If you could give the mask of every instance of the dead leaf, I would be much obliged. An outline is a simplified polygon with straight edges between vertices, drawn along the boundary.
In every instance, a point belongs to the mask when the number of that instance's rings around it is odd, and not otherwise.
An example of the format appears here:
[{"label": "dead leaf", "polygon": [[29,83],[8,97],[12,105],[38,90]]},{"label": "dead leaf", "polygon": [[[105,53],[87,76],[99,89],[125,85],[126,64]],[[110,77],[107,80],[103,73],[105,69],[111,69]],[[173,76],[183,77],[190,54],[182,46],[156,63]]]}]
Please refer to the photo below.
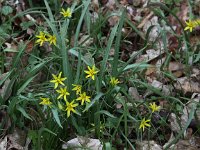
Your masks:
[{"label": "dead leaf", "polygon": [[139,150],[162,150],[162,147],[159,145],[154,141],[145,141],[139,142],[141,141],[136,141],[136,149]]},{"label": "dead leaf", "polygon": [[116,6],[116,4],[115,0],[108,0],[106,4],[106,7],[110,10],[112,11],[112,9],[113,11]]},{"label": "dead leaf", "polygon": [[165,85],[162,83],[156,80],[152,80],[154,81],[151,83],[152,86],[156,88],[161,89],[161,91],[162,91],[164,95],[170,95],[172,90],[170,86],[166,85]]},{"label": "dead leaf", "polygon": [[116,25],[120,18],[119,16],[112,16],[108,19],[109,25],[109,26],[114,27],[112,26]]},{"label": "dead leaf", "polygon": [[[169,117],[170,126],[172,131],[179,132],[180,131],[180,127],[177,121],[178,120],[177,116],[173,113],[171,113]],[[180,119],[179,118],[179,120],[180,120]]]},{"label": "dead leaf", "polygon": [[135,100],[141,100],[141,97],[138,92],[136,88],[132,87],[130,87],[128,91],[130,96]]},{"label": "dead leaf", "polygon": [[91,5],[91,6],[95,12],[98,12],[99,8],[99,4],[98,0],[92,0]]},{"label": "dead leaf", "polygon": [[175,62],[170,62],[168,68],[169,71],[172,72],[173,75],[178,78],[179,76],[180,78],[183,74],[185,66],[181,63],[177,62],[173,61]]},{"label": "dead leaf", "polygon": [[168,67],[169,71],[173,72],[174,71],[179,71],[184,69],[185,67],[182,63],[176,62],[170,62]]},{"label": "dead leaf", "polygon": [[177,83],[175,84],[175,88],[179,90],[183,90],[184,93],[190,92],[193,93],[200,93],[200,83],[198,82],[193,81],[189,79],[186,77],[180,77],[182,78],[177,78]]},{"label": "dead leaf", "polygon": [[0,145],[0,150],[7,150],[7,142],[8,144],[7,140],[7,136],[6,136],[1,140]]},{"label": "dead leaf", "polygon": [[[86,47],[90,46],[93,43],[93,38],[89,37],[89,35],[82,35],[81,38],[78,43],[81,44],[82,42],[84,42],[82,45],[81,45]],[[87,40],[86,39],[87,39]],[[86,40],[86,41],[85,41]],[[84,41],[85,41],[85,42]]]},{"label": "dead leaf", "polygon": [[[74,148],[74,150],[80,150],[80,146],[81,147],[88,148],[86,149],[98,150],[102,150],[103,146],[100,141],[99,139],[93,139],[80,136],[78,136],[78,137],[71,140],[67,142],[68,143],[62,145],[62,149]],[[78,146],[79,148],[77,148]]]},{"label": "dead leaf", "polygon": [[160,26],[158,22],[158,17],[157,16],[153,16],[150,20],[149,18],[144,25],[143,30],[146,34],[150,26],[155,25],[151,31],[149,35],[149,40],[151,41],[155,41],[157,38],[159,34],[159,30],[158,27],[155,26]]},{"label": "dead leaf", "polygon": [[138,28],[140,29],[141,28],[145,25],[148,20],[152,17],[154,13],[152,11],[151,13],[147,15],[137,27]]}]

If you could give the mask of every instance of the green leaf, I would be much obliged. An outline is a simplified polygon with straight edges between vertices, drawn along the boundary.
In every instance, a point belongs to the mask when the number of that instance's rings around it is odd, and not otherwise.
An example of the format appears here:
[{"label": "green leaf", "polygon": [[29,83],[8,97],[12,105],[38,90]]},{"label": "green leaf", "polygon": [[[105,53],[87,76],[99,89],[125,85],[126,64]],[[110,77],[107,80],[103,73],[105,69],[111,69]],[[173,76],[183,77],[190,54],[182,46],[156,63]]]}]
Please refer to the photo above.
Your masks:
[{"label": "green leaf", "polygon": [[59,118],[57,109],[52,109],[52,112],[55,119],[58,125],[62,128],[64,128],[62,126]]},{"label": "green leaf", "polygon": [[109,112],[105,110],[102,110],[95,113],[96,114],[104,114],[112,118],[117,118]]},{"label": "green leaf", "polygon": [[108,142],[104,144],[104,149],[107,150],[112,150],[111,144]]},{"label": "green leaf", "polygon": [[1,11],[3,15],[4,13],[5,16],[12,13],[13,11],[12,7],[8,6],[4,6]]},{"label": "green leaf", "polygon": [[34,75],[33,77],[29,78],[19,89],[17,92],[17,96],[18,95],[25,90],[25,89],[28,85],[35,77]]},{"label": "green leaf", "polygon": [[87,105],[86,104],[86,108],[82,111],[84,112],[88,110],[89,108],[93,106],[95,102],[99,100],[103,95],[103,93],[98,93],[92,101]]},{"label": "green leaf", "polygon": [[125,71],[126,71],[130,69],[135,69],[133,70],[137,69],[140,70],[146,69],[152,66],[153,65],[147,64],[144,62],[141,63],[137,63],[128,65],[122,70]]},{"label": "green leaf", "polygon": [[22,106],[17,106],[16,109],[20,111],[23,115],[25,117],[28,119],[32,120],[30,116],[28,115],[24,109],[25,108],[20,107]]}]

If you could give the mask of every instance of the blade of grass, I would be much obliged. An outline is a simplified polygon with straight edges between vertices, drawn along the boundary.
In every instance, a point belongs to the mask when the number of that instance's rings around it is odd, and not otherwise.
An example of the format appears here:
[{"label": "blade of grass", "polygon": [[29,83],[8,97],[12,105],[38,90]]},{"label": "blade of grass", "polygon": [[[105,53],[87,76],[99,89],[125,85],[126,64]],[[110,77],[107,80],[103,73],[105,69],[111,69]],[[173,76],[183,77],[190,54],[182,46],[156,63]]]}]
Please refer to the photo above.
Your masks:
[{"label": "blade of grass", "polygon": [[119,22],[118,32],[116,33],[118,33],[116,37],[115,45],[114,49],[115,49],[114,55],[114,59],[112,65],[112,76],[116,76],[117,74],[118,63],[119,57],[119,52],[121,40],[122,30],[125,18],[125,11],[123,8],[121,18]]},{"label": "blade of grass", "polygon": [[108,40],[108,43],[104,53],[103,60],[101,64],[100,74],[99,81],[99,86],[101,87],[103,77],[104,73],[106,70],[106,64],[108,60],[110,50],[112,46],[115,36],[116,35],[119,23],[117,23],[112,29],[110,36]]},{"label": "blade of grass", "polygon": [[[79,20],[78,25],[76,29],[75,37],[74,42],[74,47],[77,47],[78,45],[78,39],[81,28],[81,26],[83,22],[84,17],[87,11],[91,1],[89,0],[85,2],[83,0],[84,8],[82,11],[81,16]],[[78,82],[80,76],[81,66],[81,51],[79,51],[78,56],[78,61],[77,70],[76,74],[75,83],[79,83]]]}]

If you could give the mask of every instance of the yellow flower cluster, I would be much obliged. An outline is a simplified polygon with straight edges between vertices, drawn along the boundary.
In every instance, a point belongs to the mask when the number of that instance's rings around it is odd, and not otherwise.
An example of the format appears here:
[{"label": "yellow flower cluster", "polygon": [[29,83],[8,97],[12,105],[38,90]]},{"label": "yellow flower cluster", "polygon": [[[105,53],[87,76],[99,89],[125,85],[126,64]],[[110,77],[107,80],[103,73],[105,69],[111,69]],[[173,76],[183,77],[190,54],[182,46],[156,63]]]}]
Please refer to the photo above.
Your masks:
[{"label": "yellow flower cluster", "polygon": [[[65,103],[66,103],[66,107],[65,111],[67,111],[67,117],[69,117],[71,112],[76,113],[76,110],[74,108],[78,106],[78,104],[74,102],[76,101],[74,100],[70,102],[68,102],[67,97],[67,96],[71,94],[68,92],[67,88],[64,83],[64,81],[68,78],[64,77],[63,79],[62,75],[62,72],[61,72],[57,75],[52,74],[53,78],[53,79],[49,82],[54,83],[54,89],[56,89],[60,86],[63,86],[58,90],[55,91],[60,95],[56,98],[58,99],[62,99],[60,98],[64,99]],[[90,98],[92,98],[85,93],[87,92],[82,92],[82,86],[77,84],[72,84],[72,86],[75,87],[71,90],[74,91],[75,91],[78,96],[76,99],[77,101],[81,101],[81,105],[82,105],[87,102],[90,102]],[[64,108],[62,106],[59,102],[59,108],[62,109]]]},{"label": "yellow flower cluster", "polygon": [[193,30],[194,29],[199,26],[200,26],[200,19],[196,19],[198,20],[190,20],[185,22],[186,24],[186,28],[185,26],[184,30],[189,30],[191,33]]},{"label": "yellow flower cluster", "polygon": [[[59,89],[55,91],[60,95],[56,98],[58,99],[62,99],[60,98],[64,99],[64,100],[66,104],[66,108],[64,110],[67,111],[67,117],[69,117],[71,113],[71,112],[76,113],[76,110],[73,108],[76,108],[78,105],[74,100],[70,102],[68,102],[67,97],[67,96],[71,95],[70,94],[67,89],[67,85],[66,87],[65,84],[63,82],[67,79],[66,77],[62,78],[62,72],[60,72],[57,76],[53,74],[52,73],[53,78],[54,79],[49,82],[54,83],[54,89],[57,89],[58,87],[60,88]],[[59,109],[63,110],[63,106],[62,107],[61,103],[58,103],[59,107],[58,105]],[[61,84],[62,87],[59,87]]]},{"label": "yellow flower cluster", "polygon": [[[58,102],[58,107],[59,109],[67,111],[67,117],[69,117],[71,113],[71,112],[76,113],[76,111],[75,109],[78,105],[79,104],[74,102],[76,101],[80,101],[80,104],[83,105],[86,103],[90,103],[91,101],[91,96],[88,96],[86,92],[82,91],[82,85],[76,84],[72,84],[73,88],[71,89],[76,93],[77,97],[76,99],[71,101],[71,102],[68,101],[67,96],[71,95],[70,94],[64,82],[67,78],[66,77],[62,77],[62,73],[61,71],[58,75],[52,74],[53,79],[49,81],[54,84],[54,88],[58,95],[57,99],[63,99],[66,105],[64,108],[62,105],[62,101]],[[89,69],[84,71],[87,75],[86,74],[86,78],[90,78],[93,80],[95,80],[95,75],[99,72],[94,65],[92,67],[88,66],[87,69]],[[50,106],[52,105],[52,102],[48,99],[50,98],[41,98],[42,102],[40,102],[40,104]],[[118,84],[119,82],[119,80],[114,77],[111,77],[110,82],[111,85],[114,86]],[[43,33],[40,34],[43,35]]]},{"label": "yellow flower cluster", "polygon": [[51,46],[51,44],[56,45],[56,40],[57,40],[55,35],[46,34],[45,32],[40,31],[38,36],[37,34],[36,37],[37,38],[38,38],[36,41],[36,43],[40,45],[41,46],[42,46],[44,42],[49,42],[50,44]]},{"label": "yellow flower cluster", "polygon": [[[144,132],[145,127],[150,127],[150,124],[148,122],[152,121],[149,119],[145,120],[145,119],[144,117],[140,123],[139,129],[142,129]],[[149,105],[150,110],[151,108],[152,113],[153,113],[160,110],[160,106],[158,106],[154,103],[156,102],[151,103]]]}]

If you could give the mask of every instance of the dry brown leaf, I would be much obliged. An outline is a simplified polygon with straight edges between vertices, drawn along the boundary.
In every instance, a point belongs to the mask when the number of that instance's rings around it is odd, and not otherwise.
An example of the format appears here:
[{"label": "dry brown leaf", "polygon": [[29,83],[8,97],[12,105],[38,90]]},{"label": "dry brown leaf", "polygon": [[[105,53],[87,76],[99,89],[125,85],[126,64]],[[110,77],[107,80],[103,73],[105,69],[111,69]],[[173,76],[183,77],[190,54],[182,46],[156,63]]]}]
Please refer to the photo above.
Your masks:
[{"label": "dry brown leaf", "polygon": [[183,73],[185,66],[182,64],[178,62],[170,62],[168,68],[169,71],[172,72],[175,77],[177,77],[177,78],[182,76],[183,74]]},{"label": "dry brown leaf", "polygon": [[0,150],[7,150],[7,145],[8,141],[7,143],[8,139],[7,141],[7,136],[5,136],[0,142]]},{"label": "dry brown leaf", "polygon": [[136,141],[136,149],[139,150],[162,150],[162,147],[159,145],[154,141],[145,141],[139,142],[141,141]]},{"label": "dry brown leaf", "polygon": [[172,91],[170,87],[168,85],[164,85],[164,84],[156,80],[152,80],[154,81],[151,83],[152,86],[156,88],[161,89],[161,91],[162,91],[164,95],[170,95],[171,91]]},{"label": "dry brown leaf", "polygon": [[95,12],[98,12],[99,8],[99,4],[98,0],[92,0],[91,5],[91,6]]},{"label": "dry brown leaf", "polygon": [[173,72],[174,71],[179,71],[184,69],[185,67],[182,63],[176,62],[170,62],[168,67],[169,71]]},{"label": "dry brown leaf", "polygon": [[169,117],[169,120],[168,121],[170,122],[170,126],[171,130],[175,132],[179,132],[180,131],[180,127],[177,121],[178,120],[177,116],[173,113],[171,113]]},{"label": "dry brown leaf", "polygon": [[[82,35],[80,39],[78,42],[80,45],[83,41],[85,41],[84,43],[82,44],[82,46],[85,46],[87,47],[90,46],[93,43],[94,40],[93,40],[93,38],[89,37],[89,35]],[[86,39],[87,39],[87,40]],[[85,41],[86,40],[86,41]]]},{"label": "dry brown leaf", "polygon": [[193,81],[189,79],[186,77],[180,77],[182,78],[177,78],[177,83],[175,84],[175,88],[179,90],[183,90],[184,93],[190,92],[193,93],[200,93],[200,83],[198,82]]},{"label": "dry brown leaf", "polygon": [[189,140],[179,140],[178,143],[177,143],[172,147],[168,150],[198,150],[198,146],[197,148],[194,144],[193,146],[192,140],[193,139]]},{"label": "dry brown leaf", "polygon": [[108,0],[106,4],[106,6],[110,11],[111,9],[111,11],[115,9],[116,5],[116,4],[115,0]]},{"label": "dry brown leaf", "polygon": [[153,15],[154,13],[152,11],[151,13],[147,15],[137,27],[138,28],[140,29],[141,28],[145,25],[148,20],[149,22],[149,20]]},{"label": "dry brown leaf", "polygon": [[93,139],[80,136],[78,136],[78,137],[71,140],[67,142],[68,143],[62,145],[62,149],[74,148],[72,149],[76,150],[80,150],[81,149],[76,147],[82,147],[94,150],[101,150],[103,149],[103,145],[101,143],[99,139]]},{"label": "dry brown leaf", "polygon": [[157,16],[153,16],[150,20],[149,18],[148,21],[147,20],[143,27],[143,30],[146,34],[150,26],[155,25],[151,31],[149,35],[149,40],[151,41],[155,41],[157,38],[159,34],[159,30],[157,26],[159,26],[158,19],[158,17]]},{"label": "dry brown leaf", "polygon": [[136,88],[132,87],[130,87],[128,91],[129,95],[134,99],[132,100],[141,100],[141,97],[138,92]]},{"label": "dry brown leaf", "polygon": [[109,26],[114,27],[112,26],[116,25],[120,18],[119,16],[112,16],[108,19],[109,25]]}]

